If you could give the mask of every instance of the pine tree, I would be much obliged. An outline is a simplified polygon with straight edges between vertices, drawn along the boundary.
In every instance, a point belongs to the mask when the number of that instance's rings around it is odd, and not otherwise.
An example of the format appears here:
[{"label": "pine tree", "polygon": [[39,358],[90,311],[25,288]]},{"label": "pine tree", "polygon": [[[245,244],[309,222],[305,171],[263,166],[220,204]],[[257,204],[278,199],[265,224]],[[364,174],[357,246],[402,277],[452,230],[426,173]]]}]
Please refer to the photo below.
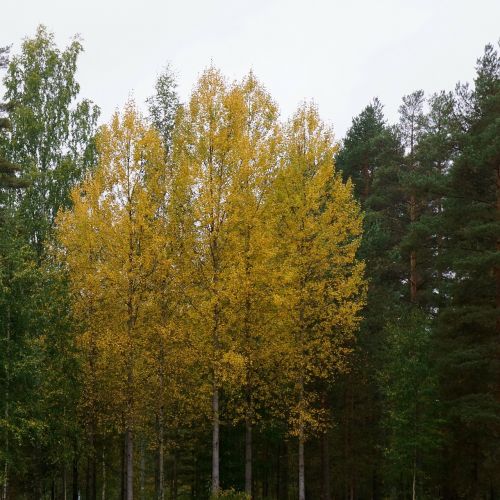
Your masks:
[{"label": "pine tree", "polygon": [[445,243],[443,221],[444,207],[443,202],[445,195],[448,175],[456,155],[456,140],[457,122],[455,113],[456,103],[453,94],[442,91],[433,95],[428,99],[429,109],[425,120],[425,124],[418,146],[419,176],[414,184],[421,202],[421,211],[417,221],[413,223],[406,237],[406,245],[420,248],[421,285],[419,302],[421,306],[432,313],[441,304],[445,294],[443,287],[443,270],[440,258],[444,251]]},{"label": "pine tree", "polygon": [[450,169],[448,189],[444,201],[443,227],[445,231],[445,249],[442,253],[446,296],[447,300],[439,317],[442,365],[442,389],[449,421],[446,459],[447,463],[447,495],[462,498],[476,498],[499,495],[500,489],[498,450],[498,417],[500,410],[498,399],[498,381],[500,376],[498,362],[500,325],[498,312],[500,291],[499,268],[499,194],[500,136],[498,117],[500,113],[500,62],[497,51],[487,44],[483,57],[478,61],[475,85],[472,90],[465,86],[457,86],[459,132],[457,157]]},{"label": "pine tree", "polygon": [[383,459],[380,452],[383,446],[383,431],[380,426],[381,410],[381,388],[373,374],[381,368],[382,360],[380,354],[385,342],[385,325],[396,316],[392,305],[400,300],[403,292],[401,283],[406,269],[401,261],[398,248],[402,234],[402,216],[404,199],[400,183],[400,173],[402,153],[400,143],[395,130],[386,123],[380,101],[375,99],[354,120],[336,156],[336,164],[345,179],[351,178],[365,214],[363,237],[358,255],[366,261],[366,274],[369,283],[366,306],[351,361],[351,368],[347,374],[341,376],[331,394],[334,406],[339,408],[332,436],[336,448],[342,450],[341,457],[342,463],[336,466],[336,475],[341,477],[345,491],[349,491],[349,498],[377,496],[381,493],[383,473],[381,466]]},{"label": "pine tree", "polygon": [[[419,160],[418,153],[419,142],[422,136],[426,119],[423,111],[424,101],[424,92],[420,90],[403,97],[403,102],[399,110],[400,116],[399,131],[405,151],[405,156],[403,161],[402,178],[401,184],[406,196],[408,220],[407,232],[412,233],[413,226],[417,223],[425,206],[425,201],[419,196],[418,187],[419,181],[422,174],[422,167]],[[412,304],[417,304],[419,299],[419,293],[423,279],[419,256],[420,249],[415,241],[408,242],[403,240],[401,246],[404,256],[408,259],[409,265],[408,279],[409,287],[409,299]]]}]

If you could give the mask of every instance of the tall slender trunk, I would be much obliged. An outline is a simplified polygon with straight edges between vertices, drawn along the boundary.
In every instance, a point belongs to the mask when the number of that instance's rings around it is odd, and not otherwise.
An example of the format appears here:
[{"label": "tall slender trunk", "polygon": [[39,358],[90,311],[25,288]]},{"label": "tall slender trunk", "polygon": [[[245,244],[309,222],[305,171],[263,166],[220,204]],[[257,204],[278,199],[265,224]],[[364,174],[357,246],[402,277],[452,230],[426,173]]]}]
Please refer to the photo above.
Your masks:
[{"label": "tall slender trunk", "polygon": [[[495,269],[496,291],[496,307],[497,311],[496,330],[497,335],[500,335],[500,277],[500,265],[497,265]],[[497,218],[500,217],[500,166],[497,166],[496,173],[496,200]],[[496,244],[496,250],[500,253],[500,237],[497,237]]]},{"label": "tall slender trunk", "polygon": [[[217,495],[220,489],[220,426],[219,403],[219,398],[218,375],[214,365],[213,369],[212,417],[212,494]],[[213,319],[212,336],[213,346],[216,357],[218,356],[220,351],[219,334],[219,305],[217,301],[213,310]],[[214,278],[216,283],[218,280],[218,264],[215,256],[217,252],[214,252]]]},{"label": "tall slender trunk", "polygon": [[[416,500],[417,470],[418,472],[418,449],[415,443],[413,451],[413,460],[412,483],[412,500]],[[418,436],[419,418],[418,391],[415,395],[416,403],[415,402],[414,423],[414,427],[413,431],[415,439]]]},{"label": "tall slender trunk", "polygon": [[330,463],[329,440],[328,434],[326,431],[321,438],[321,451],[322,473],[322,500],[331,500],[331,493],[330,470]]},{"label": "tall slender trunk", "polygon": [[96,500],[97,496],[96,483],[96,463],[94,455],[87,458],[86,483],[86,498],[89,500]]},{"label": "tall slender trunk", "polygon": [[123,438],[121,457],[121,490],[120,499],[122,500],[126,500],[126,469],[125,465],[126,461],[126,442],[125,435],[124,433]]},{"label": "tall slender trunk", "polygon": [[157,457],[158,463],[157,467],[158,469],[157,500],[164,500],[165,496],[164,485],[164,431],[163,427],[164,415],[164,408],[162,404],[159,411],[158,424],[158,446]]},{"label": "tall slender trunk", "polygon": [[90,500],[96,500],[97,496],[96,468],[95,440],[94,437],[94,427],[93,423],[94,419],[92,419],[92,423],[90,431],[89,441],[89,445],[91,455],[88,457],[87,464],[87,498]]},{"label": "tall slender trunk", "polygon": [[133,500],[133,436],[132,431],[129,427],[126,431],[126,500]]},{"label": "tall slender trunk", "polygon": [[354,461],[353,456],[352,430],[353,412],[353,404],[354,398],[352,386],[353,386],[353,381],[350,373],[347,378],[346,385],[344,392],[344,447],[345,477],[344,475],[345,492],[344,496],[346,499],[353,500],[354,496],[354,476],[353,465]]},{"label": "tall slender trunk", "polygon": [[354,395],[353,386],[351,386],[349,393],[350,397],[349,402],[349,409],[351,426],[350,439],[350,453],[351,457],[350,468],[350,499],[353,500],[355,499],[356,484],[356,462],[354,446],[354,440],[352,430],[352,424],[354,421]]},{"label": "tall slender trunk", "polygon": [[127,197],[129,228],[128,241],[129,245],[128,252],[128,261],[127,278],[128,282],[127,303],[127,337],[128,343],[125,355],[126,362],[127,382],[126,390],[127,398],[127,403],[125,425],[125,466],[126,472],[125,495],[126,500],[133,500],[133,486],[134,482],[133,471],[133,417],[134,395],[133,391],[134,377],[133,369],[134,365],[134,356],[133,352],[134,340],[134,330],[137,317],[137,309],[134,305],[134,297],[136,293],[136,285],[133,273],[136,265],[134,257],[136,250],[136,244],[133,228],[135,222],[132,207],[133,202],[132,195],[131,177],[130,166],[131,156],[130,141],[128,145],[127,164]]},{"label": "tall slender trunk", "polygon": [[[159,355],[158,362],[158,370],[160,401],[157,417],[157,440],[158,444],[157,455],[157,477],[156,494],[157,500],[165,500],[164,475],[164,404],[165,380],[165,355],[163,339],[160,336],[159,341],[160,342],[158,351]],[[166,317],[164,321],[168,321]]]},{"label": "tall slender trunk", "polygon": [[63,496],[63,500],[67,500],[67,473],[66,462],[63,466],[62,484]]},{"label": "tall slender trunk", "polygon": [[139,491],[140,500],[144,500],[145,486],[145,456],[144,441],[141,437],[140,444],[140,493]]},{"label": "tall slender trunk", "polygon": [[277,478],[277,500],[288,500],[288,442],[280,443],[278,449],[278,455]]},{"label": "tall slender trunk", "polygon": [[252,493],[252,422],[251,417],[247,415],[245,423],[245,492],[251,499]]},{"label": "tall slender trunk", "polygon": [[199,461],[197,456],[195,456],[194,469],[195,474],[194,481],[194,487],[192,492],[192,496],[193,500],[197,498],[200,488],[200,480],[199,465]]},{"label": "tall slender trunk", "polygon": [[[245,401],[246,406],[245,425],[245,492],[251,499],[252,493],[252,413],[253,407],[251,382],[252,378],[251,370],[247,367],[247,382],[245,390],[246,394]],[[244,305],[244,319],[243,328],[247,352],[245,357],[249,360],[249,354],[252,350],[251,337],[251,300],[250,293],[246,291]],[[245,229],[245,243],[244,247],[245,257],[245,277],[247,282],[251,282],[252,267],[249,254],[250,250],[250,241],[251,231],[248,223]],[[252,364],[249,361],[248,366]]]},{"label": "tall slender trunk", "polygon": [[172,490],[171,499],[173,500],[177,500],[178,486],[178,476],[177,472],[178,466],[178,459],[177,454],[178,453],[174,452],[173,460],[172,475]]},{"label": "tall slender trunk", "polygon": [[106,489],[107,485],[106,470],[106,468],[105,449],[103,446],[102,455],[102,481],[101,496],[101,500],[105,500],[106,498]]},{"label": "tall slender trunk", "polygon": [[[305,500],[305,474],[304,451],[304,424],[302,414],[300,417],[298,443],[298,492],[299,500]],[[301,356],[303,360],[305,355],[304,335],[306,330],[305,315],[305,308],[303,303],[301,303],[299,313],[299,344],[301,351]],[[299,404],[302,405],[304,398],[305,389],[304,384],[303,371],[299,375]],[[303,297],[303,292],[305,288],[305,277],[303,276],[300,281],[300,296]],[[300,255],[304,255],[304,248],[301,242],[300,249]],[[304,226],[304,224],[302,220],[302,230]]]},{"label": "tall slender trunk", "polygon": [[[413,248],[410,253],[410,300],[412,304],[416,304],[417,300],[417,288],[418,284],[416,252]],[[417,166],[415,159],[416,124],[413,118],[412,119],[410,134],[410,148],[409,152],[410,166],[410,171],[416,171]],[[410,223],[412,224],[416,222],[417,218],[417,202],[415,194],[411,192],[409,203],[409,209]]]},{"label": "tall slender trunk", "polygon": [[362,170],[363,176],[363,201],[366,201],[367,199],[370,194],[371,186],[371,175],[368,160],[363,166]]},{"label": "tall slender trunk", "polygon": [[213,425],[212,434],[212,492],[215,496],[219,491],[220,487],[219,464],[219,390],[215,381],[214,380],[212,403],[212,420],[213,418],[212,427]]},{"label": "tall slender trunk", "polygon": [[290,460],[289,455],[290,457],[289,448],[289,443],[288,440],[285,444],[285,450],[283,478],[282,485],[283,483],[282,500],[288,500],[289,496],[289,476],[290,466],[289,462]]},{"label": "tall slender trunk", "polygon": [[374,500],[378,498],[378,491],[377,482],[378,484],[376,472],[375,467],[374,470],[372,472],[372,479],[371,483],[372,483],[371,489],[372,487],[371,496],[371,500]]},{"label": "tall slender trunk", "polygon": [[[270,489],[269,487],[270,471],[269,467],[266,467],[263,472],[262,487],[262,497],[265,499],[269,498],[269,493]],[[264,463],[269,464],[271,463],[271,460],[269,454],[267,450],[265,450],[264,455]]]},{"label": "tall slender trunk", "polygon": [[416,450],[415,452],[413,464],[413,468],[412,487],[412,500],[416,500],[416,487],[417,467],[417,461]]},{"label": "tall slender trunk", "polygon": [[9,466],[9,448],[10,444],[9,439],[9,400],[10,396],[9,392],[10,388],[10,365],[9,367],[10,359],[10,325],[11,321],[10,316],[10,304],[7,304],[6,331],[6,343],[5,382],[5,402],[4,417],[6,426],[5,429],[5,449],[4,447],[5,454],[4,473],[2,495],[2,500],[7,500],[8,496]]},{"label": "tall slender trunk", "polygon": [[303,425],[301,422],[299,431],[298,454],[298,459],[299,475],[298,479],[299,483],[299,500],[305,500],[305,474],[304,451],[304,436]]},{"label": "tall slender trunk", "polygon": [[280,492],[281,470],[280,472],[281,464],[281,444],[279,441],[276,456],[276,500],[280,500]]},{"label": "tall slender trunk", "polygon": [[410,254],[410,282],[411,286],[410,295],[410,299],[411,303],[417,303],[417,266],[416,251],[412,250]]},{"label": "tall slender trunk", "polygon": [[[417,265],[417,261],[416,252],[413,248],[410,253],[410,300],[413,304],[417,303],[418,278]],[[416,208],[416,197],[412,194],[410,198],[410,220],[413,224],[417,220]]]},{"label": "tall slender trunk", "polygon": [[72,482],[72,500],[78,500],[79,496],[78,487],[79,478],[78,477],[78,460],[76,446],[75,447],[75,452],[74,450],[75,455],[73,459]]}]

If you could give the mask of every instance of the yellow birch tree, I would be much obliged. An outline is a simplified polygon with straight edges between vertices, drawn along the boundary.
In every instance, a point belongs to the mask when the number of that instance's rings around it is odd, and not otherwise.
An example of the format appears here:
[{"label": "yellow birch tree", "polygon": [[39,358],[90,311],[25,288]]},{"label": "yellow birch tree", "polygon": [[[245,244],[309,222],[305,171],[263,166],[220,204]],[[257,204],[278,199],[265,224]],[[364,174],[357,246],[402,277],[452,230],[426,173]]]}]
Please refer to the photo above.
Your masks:
[{"label": "yellow birch tree", "polygon": [[270,373],[276,369],[276,345],[272,317],[274,311],[273,288],[276,284],[272,261],[274,251],[271,227],[266,224],[269,214],[269,196],[278,161],[280,141],[280,132],[277,107],[269,95],[251,72],[242,82],[233,86],[228,97],[229,116],[234,143],[232,152],[235,157],[228,203],[228,251],[230,255],[228,271],[225,275],[229,309],[228,322],[232,350],[225,355],[232,360],[227,367],[233,378],[227,390],[236,414],[236,421],[243,420],[245,424],[245,492],[251,497],[252,491],[252,430],[259,416],[259,409],[271,405]]},{"label": "yellow birch tree", "polygon": [[227,206],[234,166],[232,151],[234,141],[228,117],[228,94],[227,85],[221,74],[212,67],[202,74],[188,104],[180,113],[180,118],[174,140],[174,154],[176,163],[189,185],[190,197],[185,199],[184,210],[188,212],[195,234],[191,249],[193,273],[193,280],[190,292],[190,302],[194,311],[192,328],[197,334],[195,340],[198,346],[200,365],[205,372],[207,383],[205,389],[211,396],[212,452],[212,491],[216,495],[220,488],[219,458],[220,420],[220,391],[222,383],[221,370],[225,353],[229,350],[227,331],[227,300],[223,275],[226,271],[228,259],[227,244]]},{"label": "yellow birch tree", "polygon": [[355,258],[362,232],[362,218],[358,204],[354,199],[350,182],[344,183],[334,168],[334,154],[336,150],[332,131],[323,124],[314,105],[303,104],[287,125],[284,135],[283,163],[278,174],[274,190],[277,258],[281,271],[282,288],[280,292],[282,323],[288,333],[287,368],[284,374],[290,385],[288,396],[290,432],[298,438],[299,450],[299,500],[305,500],[304,445],[308,434],[318,430],[323,422],[321,410],[317,405],[316,382],[331,379],[346,367],[349,346],[359,322],[359,314],[364,302],[365,287],[364,264]]},{"label": "yellow birch tree", "polygon": [[133,103],[128,103],[122,114],[115,114],[109,125],[101,128],[98,138],[99,164],[96,171],[72,192],[73,208],[60,213],[57,222],[57,232],[64,260],[70,276],[75,318],[82,327],[77,338],[83,357],[85,391],[83,405],[88,412],[110,420],[100,423],[124,435],[125,457],[125,491],[127,500],[133,499],[133,451],[135,431],[140,428],[145,417],[142,404],[144,400],[150,361],[146,349],[149,332],[156,328],[158,303],[152,277],[157,273],[167,275],[162,266],[168,266],[168,260],[163,258],[160,249],[164,248],[164,220],[161,213],[165,198],[165,177],[164,153],[158,134],[145,126]]}]

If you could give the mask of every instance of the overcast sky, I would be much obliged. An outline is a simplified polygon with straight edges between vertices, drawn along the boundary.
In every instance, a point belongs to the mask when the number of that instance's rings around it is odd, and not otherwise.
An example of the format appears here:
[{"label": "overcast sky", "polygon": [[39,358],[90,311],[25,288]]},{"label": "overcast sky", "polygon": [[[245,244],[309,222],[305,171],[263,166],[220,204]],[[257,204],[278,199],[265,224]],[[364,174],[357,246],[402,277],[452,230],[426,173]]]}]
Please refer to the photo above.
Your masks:
[{"label": "overcast sky", "polygon": [[183,101],[187,98],[200,72],[212,62],[231,79],[239,78],[252,69],[277,101],[284,117],[289,116],[301,100],[314,98],[324,119],[334,126],[338,138],[342,137],[355,115],[376,95],[382,100],[389,120],[395,120],[401,96],[421,87],[427,94],[443,89],[451,90],[457,81],[472,81],[475,63],[487,42],[496,43],[500,34],[500,0],[360,0],[356,1],[318,0],[301,1],[292,0],[14,0],[1,3],[2,27],[0,34],[0,46],[13,43],[13,53],[17,51],[22,39],[33,34],[37,25],[42,23],[55,33],[59,45],[66,45],[72,35],[79,33],[83,37],[85,50],[79,62],[79,79],[83,96],[90,98],[102,107],[104,121],[132,95],[140,105],[152,91],[155,78],[168,61],[178,76],[179,92]]}]

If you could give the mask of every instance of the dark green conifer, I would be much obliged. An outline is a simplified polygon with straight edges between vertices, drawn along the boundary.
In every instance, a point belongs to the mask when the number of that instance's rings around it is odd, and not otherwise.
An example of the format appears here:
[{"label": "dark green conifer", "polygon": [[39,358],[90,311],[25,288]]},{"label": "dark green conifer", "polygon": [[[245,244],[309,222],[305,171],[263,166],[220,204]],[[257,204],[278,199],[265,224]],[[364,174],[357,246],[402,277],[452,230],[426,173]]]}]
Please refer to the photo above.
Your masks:
[{"label": "dark green conifer", "polygon": [[483,56],[478,62],[474,89],[458,85],[457,92],[460,130],[457,137],[458,155],[451,168],[447,195],[444,201],[443,225],[446,248],[442,256],[447,301],[439,317],[442,366],[442,387],[449,423],[447,449],[447,485],[451,496],[455,498],[496,498],[500,493],[500,401],[499,397],[500,377],[500,299],[500,118],[500,58],[492,45],[487,45]]}]

